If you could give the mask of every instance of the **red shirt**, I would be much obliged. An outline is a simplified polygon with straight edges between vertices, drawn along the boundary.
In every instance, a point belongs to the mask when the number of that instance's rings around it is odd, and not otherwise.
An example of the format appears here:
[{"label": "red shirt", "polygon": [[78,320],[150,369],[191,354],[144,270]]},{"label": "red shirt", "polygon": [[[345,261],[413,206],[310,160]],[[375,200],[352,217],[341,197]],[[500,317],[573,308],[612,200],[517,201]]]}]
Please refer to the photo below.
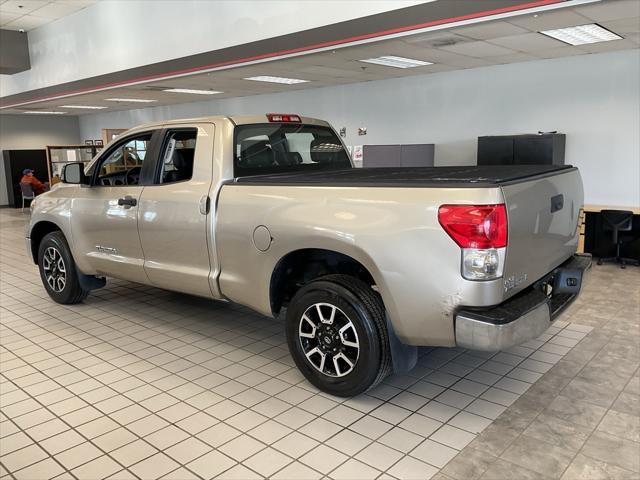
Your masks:
[{"label": "red shirt", "polygon": [[20,183],[26,183],[31,184],[35,194],[37,195],[43,193],[46,189],[46,185],[38,180],[35,176],[31,175],[23,175],[22,179],[21,179]]}]

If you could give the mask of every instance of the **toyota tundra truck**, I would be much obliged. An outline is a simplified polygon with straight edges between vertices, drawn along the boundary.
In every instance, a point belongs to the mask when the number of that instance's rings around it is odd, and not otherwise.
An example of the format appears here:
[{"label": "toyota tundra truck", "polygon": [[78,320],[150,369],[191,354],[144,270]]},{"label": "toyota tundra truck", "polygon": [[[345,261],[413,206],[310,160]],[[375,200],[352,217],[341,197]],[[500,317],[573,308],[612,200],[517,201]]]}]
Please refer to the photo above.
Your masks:
[{"label": "toyota tundra truck", "polygon": [[289,113],[246,116],[225,116],[160,122],[131,129],[117,138],[87,165],[72,162],[63,169],[62,183],[34,200],[26,238],[28,252],[39,268],[43,285],[52,299],[61,304],[76,304],[111,277],[222,301],[236,302],[270,317],[286,311],[285,328],[290,354],[305,377],[322,391],[341,396],[354,396],[376,385],[390,372],[406,371],[415,365],[419,345],[499,351],[540,336],[578,295],[591,257],[577,254],[579,213],[583,202],[583,187],[578,169],[571,166],[469,166],[413,168],[355,168],[340,137],[327,122]]}]

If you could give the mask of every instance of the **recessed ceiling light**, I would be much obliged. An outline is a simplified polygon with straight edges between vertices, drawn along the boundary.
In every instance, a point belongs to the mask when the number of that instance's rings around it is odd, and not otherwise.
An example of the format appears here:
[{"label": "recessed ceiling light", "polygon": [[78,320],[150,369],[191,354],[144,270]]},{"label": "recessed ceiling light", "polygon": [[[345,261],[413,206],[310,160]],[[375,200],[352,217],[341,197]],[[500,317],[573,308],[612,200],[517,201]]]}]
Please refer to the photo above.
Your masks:
[{"label": "recessed ceiling light", "polygon": [[156,102],[157,100],[146,99],[126,98],[109,98],[104,100],[107,101],[122,102],[137,103],[147,103]]},{"label": "recessed ceiling light", "polygon": [[58,111],[24,111],[23,113],[27,114],[31,114],[56,115],[66,114],[68,112]]},{"label": "recessed ceiling light", "polygon": [[578,26],[542,31],[540,33],[574,46],[622,39],[622,37],[597,24],[587,24]]},{"label": "recessed ceiling light", "polygon": [[244,78],[244,80],[258,81],[263,82],[275,83],[282,84],[286,84],[290,85],[293,84],[308,83],[309,81],[307,80],[291,78],[272,76],[256,76],[252,77]]},{"label": "recessed ceiling light", "polygon": [[165,89],[164,92],[179,93],[193,94],[206,95],[210,95],[224,93],[219,91],[207,90],[190,89],[178,88],[174,88],[170,89]]},{"label": "recessed ceiling light", "polygon": [[395,56],[381,56],[381,57],[359,60],[361,62],[375,64],[392,67],[399,68],[411,68],[430,65],[434,63],[430,62],[424,61]]},{"label": "recessed ceiling light", "polygon": [[109,108],[105,106],[95,106],[75,105],[64,105],[59,107],[59,108],[80,109],[87,109],[91,110],[104,109]]}]

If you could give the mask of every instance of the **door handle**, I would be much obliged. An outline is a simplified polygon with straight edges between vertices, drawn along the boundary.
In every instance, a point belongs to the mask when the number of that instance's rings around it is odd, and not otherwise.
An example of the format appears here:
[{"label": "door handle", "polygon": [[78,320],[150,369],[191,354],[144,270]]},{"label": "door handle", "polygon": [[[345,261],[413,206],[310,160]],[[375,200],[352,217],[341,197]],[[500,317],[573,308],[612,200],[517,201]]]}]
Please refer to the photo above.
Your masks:
[{"label": "door handle", "polygon": [[205,195],[200,198],[199,205],[199,210],[201,214],[205,215],[209,213],[210,200],[208,195]]},{"label": "door handle", "polygon": [[123,198],[118,199],[118,202],[117,200],[119,206],[124,206],[125,209],[130,208],[137,205],[137,201],[136,199],[128,195]]}]

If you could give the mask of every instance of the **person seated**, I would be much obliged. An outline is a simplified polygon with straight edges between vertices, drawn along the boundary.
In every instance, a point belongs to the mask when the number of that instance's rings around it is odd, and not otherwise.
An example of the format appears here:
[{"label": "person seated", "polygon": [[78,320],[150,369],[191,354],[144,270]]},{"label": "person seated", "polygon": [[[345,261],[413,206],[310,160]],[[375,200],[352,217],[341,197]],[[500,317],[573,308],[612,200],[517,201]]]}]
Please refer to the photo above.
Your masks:
[{"label": "person seated", "polygon": [[23,176],[21,179],[20,183],[24,183],[31,184],[35,195],[38,195],[48,190],[48,183],[43,183],[34,176],[34,170],[28,168],[23,170]]}]

